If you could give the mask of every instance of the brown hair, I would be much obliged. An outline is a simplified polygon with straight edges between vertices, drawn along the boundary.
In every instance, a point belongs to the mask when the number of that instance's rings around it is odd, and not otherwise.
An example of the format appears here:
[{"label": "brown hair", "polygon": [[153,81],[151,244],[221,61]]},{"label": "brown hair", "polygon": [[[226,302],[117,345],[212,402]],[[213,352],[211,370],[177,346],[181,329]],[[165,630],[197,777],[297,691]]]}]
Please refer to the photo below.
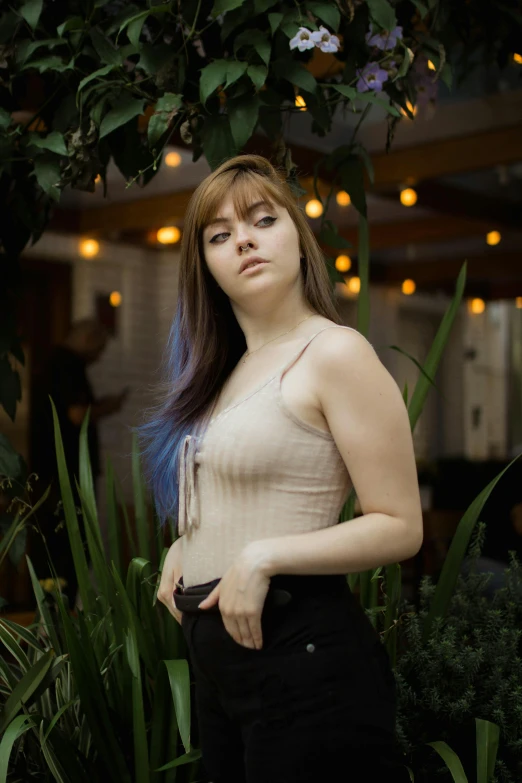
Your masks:
[{"label": "brown hair", "polygon": [[237,216],[244,220],[252,200],[258,197],[287,210],[297,229],[300,244],[304,297],[312,310],[338,324],[343,322],[336,308],[323,254],[305,217],[284,177],[266,158],[256,155],[239,155],[225,162],[203,180],[192,194],[186,211],[181,249],[177,306],[164,356],[163,377],[158,389],[158,401],[147,421],[137,428],[143,447],[145,474],[151,484],[158,512],[162,519],[175,512],[178,496],[177,472],[179,447],[186,434],[205,418],[220,390],[247,347],[244,335],[234,314],[228,297],[216,283],[205,261],[202,238],[205,225],[217,216],[223,202],[231,194]]}]

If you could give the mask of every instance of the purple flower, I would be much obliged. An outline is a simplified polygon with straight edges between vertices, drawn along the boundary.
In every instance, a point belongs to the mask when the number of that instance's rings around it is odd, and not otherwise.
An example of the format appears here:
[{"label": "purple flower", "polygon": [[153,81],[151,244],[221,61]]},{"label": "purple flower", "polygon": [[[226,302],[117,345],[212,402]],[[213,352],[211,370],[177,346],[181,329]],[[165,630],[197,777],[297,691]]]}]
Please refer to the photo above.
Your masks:
[{"label": "purple flower", "polygon": [[362,70],[358,69],[356,74],[359,78],[356,86],[357,92],[365,92],[370,90],[381,91],[383,83],[389,78],[387,71],[381,68],[377,62],[370,62]]},{"label": "purple flower", "polygon": [[369,46],[374,46],[384,51],[393,49],[396,45],[397,41],[402,39],[402,26],[396,26],[392,31],[382,30],[375,34],[372,33],[371,27],[365,38],[366,41]]}]

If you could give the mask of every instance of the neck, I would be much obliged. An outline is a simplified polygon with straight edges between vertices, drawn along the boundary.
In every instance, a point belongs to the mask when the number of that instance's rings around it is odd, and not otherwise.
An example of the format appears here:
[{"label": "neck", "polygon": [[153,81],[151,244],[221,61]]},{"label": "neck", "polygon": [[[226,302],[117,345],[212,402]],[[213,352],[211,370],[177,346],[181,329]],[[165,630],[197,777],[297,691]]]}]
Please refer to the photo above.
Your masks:
[{"label": "neck", "polygon": [[250,314],[236,315],[239,325],[244,333],[247,345],[247,353],[252,353],[271,341],[275,343],[278,337],[282,337],[289,331],[289,339],[298,333],[298,324],[318,314],[308,305],[289,311],[255,315]]}]

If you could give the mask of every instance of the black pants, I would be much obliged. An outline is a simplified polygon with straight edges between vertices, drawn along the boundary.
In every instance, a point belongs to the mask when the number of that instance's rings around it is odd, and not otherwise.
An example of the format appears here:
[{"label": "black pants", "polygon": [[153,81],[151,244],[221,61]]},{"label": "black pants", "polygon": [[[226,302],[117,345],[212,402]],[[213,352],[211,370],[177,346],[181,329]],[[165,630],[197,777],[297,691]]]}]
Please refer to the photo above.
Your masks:
[{"label": "black pants", "polygon": [[396,684],[387,654],[369,620],[351,592],[344,576],[277,576],[271,579],[270,589],[281,586],[292,594],[292,599],[285,607],[265,603],[261,621],[264,646],[259,650],[246,648],[234,641],[225,628],[220,612],[183,612],[182,626],[194,675],[196,717],[204,767],[210,783],[324,783],[331,781],[346,783],[409,782],[409,776],[396,743],[395,730],[396,708]]}]

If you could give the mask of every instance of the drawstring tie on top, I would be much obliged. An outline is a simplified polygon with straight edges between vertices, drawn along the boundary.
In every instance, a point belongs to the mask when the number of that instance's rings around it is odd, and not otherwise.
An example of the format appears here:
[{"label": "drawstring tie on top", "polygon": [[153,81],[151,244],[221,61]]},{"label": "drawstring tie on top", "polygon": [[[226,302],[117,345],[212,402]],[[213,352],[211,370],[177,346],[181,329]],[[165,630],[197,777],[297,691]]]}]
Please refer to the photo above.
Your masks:
[{"label": "drawstring tie on top", "polygon": [[196,439],[190,434],[185,436],[180,457],[179,500],[179,513],[178,517],[179,533],[182,536],[188,529],[192,529],[199,526],[199,517],[197,511],[197,503],[195,483],[195,447]]}]

